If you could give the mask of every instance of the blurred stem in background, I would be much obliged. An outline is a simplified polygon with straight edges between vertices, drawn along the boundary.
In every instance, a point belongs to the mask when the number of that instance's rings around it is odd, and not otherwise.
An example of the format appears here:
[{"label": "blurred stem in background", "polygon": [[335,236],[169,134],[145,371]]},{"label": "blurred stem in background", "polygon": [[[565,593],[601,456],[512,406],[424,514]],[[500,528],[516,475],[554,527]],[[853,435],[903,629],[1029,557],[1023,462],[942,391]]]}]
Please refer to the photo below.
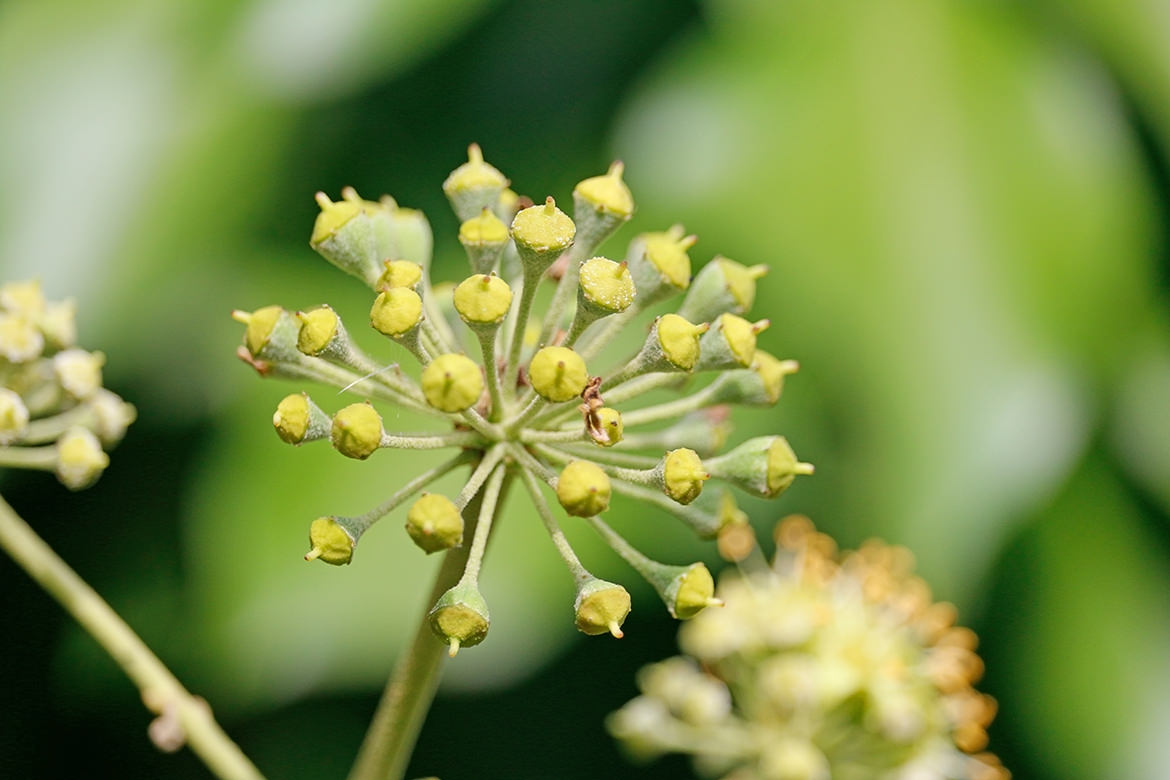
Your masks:
[{"label": "blurred stem in background", "polygon": [[4,500],[0,497],[0,546],[95,638],[139,688],[145,705],[158,716],[149,729],[150,737],[161,750],[172,752],[186,743],[206,764],[211,771],[225,780],[257,780],[263,776],[214,719],[206,701],[190,694],[125,621],[70,567],[66,564]]}]

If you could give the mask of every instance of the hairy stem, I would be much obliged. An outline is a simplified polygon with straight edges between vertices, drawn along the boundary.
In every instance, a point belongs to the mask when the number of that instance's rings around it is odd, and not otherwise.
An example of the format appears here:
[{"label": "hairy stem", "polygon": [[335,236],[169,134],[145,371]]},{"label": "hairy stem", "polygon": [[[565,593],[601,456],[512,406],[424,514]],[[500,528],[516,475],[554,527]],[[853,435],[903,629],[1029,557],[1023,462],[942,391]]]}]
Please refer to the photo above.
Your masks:
[{"label": "hairy stem", "polygon": [[190,694],[141,639],[102,598],[63,561],[4,500],[0,497],[0,543],[16,562],[94,637],[139,688],[145,701],[162,716],[177,718],[187,744],[216,776],[228,780],[254,780],[263,776],[216,722],[206,702]]}]

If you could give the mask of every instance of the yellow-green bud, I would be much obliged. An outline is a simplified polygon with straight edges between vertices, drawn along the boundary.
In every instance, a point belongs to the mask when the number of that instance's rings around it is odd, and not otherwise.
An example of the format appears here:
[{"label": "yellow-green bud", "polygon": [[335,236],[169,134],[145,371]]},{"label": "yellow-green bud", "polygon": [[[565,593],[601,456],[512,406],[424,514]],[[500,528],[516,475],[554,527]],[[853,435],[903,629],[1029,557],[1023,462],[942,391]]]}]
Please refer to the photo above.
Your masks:
[{"label": "yellow-green bud", "polygon": [[[360,201],[371,221],[374,232],[378,260],[394,259],[412,262],[425,268],[429,267],[433,246],[433,234],[425,216],[420,210],[400,207],[392,197],[384,195],[376,202]],[[343,196],[357,198],[356,193],[351,190],[343,190]]]},{"label": "yellow-green bud", "polygon": [[553,402],[567,401],[579,396],[588,382],[588,377],[585,362],[575,351],[566,347],[545,347],[537,351],[530,363],[528,373],[529,382],[535,391],[544,398]]},{"label": "yellow-green bud", "polygon": [[695,451],[687,448],[681,448],[667,452],[660,467],[663,490],[673,500],[684,505],[689,504],[700,495],[704,482],[711,477],[706,467]]},{"label": "yellow-green bud", "polygon": [[331,434],[332,420],[304,393],[289,394],[280,401],[273,416],[273,424],[278,436],[285,442],[298,445],[305,442],[323,438]]},{"label": "yellow-green bud", "polygon": [[673,617],[682,620],[691,619],[708,606],[720,606],[723,602],[714,597],[715,588],[713,578],[706,566],[702,563],[695,563],[688,567],[673,579],[664,596],[667,607]]},{"label": "yellow-green bud", "polygon": [[761,265],[747,267],[729,259],[719,256],[709,262],[696,276],[679,311],[681,315],[692,321],[710,321],[719,314],[726,312],[740,314],[749,310],[754,301],[756,290],[756,281],[767,273],[767,266]]},{"label": "yellow-green bud", "polygon": [[763,350],[756,349],[751,368],[729,371],[721,375],[716,381],[718,385],[713,398],[715,402],[760,406],[771,406],[777,402],[782,392],[784,377],[795,372],[800,368],[796,361],[788,360],[781,361]]},{"label": "yellow-green bud", "polygon": [[62,388],[75,399],[82,400],[89,398],[102,386],[102,368],[106,357],[100,352],[90,353],[74,347],[58,353],[52,357],[54,372]]},{"label": "yellow-green bud", "polygon": [[35,359],[41,355],[44,348],[44,338],[42,333],[26,315],[18,314],[0,313],[0,356],[12,363],[24,363]]},{"label": "yellow-green bud", "polygon": [[427,402],[433,407],[445,412],[459,412],[469,408],[478,402],[484,388],[484,379],[480,367],[465,355],[452,353],[436,357],[423,371],[421,377],[421,386]]},{"label": "yellow-green bud", "polygon": [[576,460],[565,466],[558,478],[556,486],[557,499],[568,514],[580,517],[592,517],[608,510],[611,496],[611,485],[608,475],[597,465],[588,461]]},{"label": "yellow-green bud", "polygon": [[309,535],[311,550],[303,556],[307,562],[317,559],[333,565],[342,565],[351,563],[356,541],[345,528],[332,517],[319,517],[312,522]]},{"label": "yellow-green bud", "polygon": [[87,429],[79,427],[73,427],[60,436],[56,444],[57,455],[56,474],[60,482],[71,490],[79,490],[90,486],[98,479],[110,462],[96,435]]},{"label": "yellow-green bud", "polygon": [[463,540],[464,522],[458,507],[442,494],[424,493],[414,503],[408,511],[405,527],[413,542],[428,554],[460,546]]},{"label": "yellow-green bud", "polygon": [[459,230],[459,239],[468,256],[473,272],[480,273],[488,273],[493,270],[509,238],[507,226],[488,209],[484,208],[480,215],[467,220],[462,223]]},{"label": "yellow-green bud", "polygon": [[381,272],[377,239],[373,222],[362,201],[350,190],[352,196],[337,202],[331,202],[324,192],[318,192],[315,197],[321,211],[316,220],[310,241],[312,248],[336,267],[360,279],[372,287]]},{"label": "yellow-green bud", "polygon": [[47,305],[41,284],[38,280],[8,282],[0,286],[0,308],[10,313],[26,315],[32,319],[38,318],[45,310]]},{"label": "yellow-green bud", "polygon": [[615,161],[604,175],[592,177],[579,182],[574,189],[574,195],[595,210],[625,220],[633,216],[634,202],[631,192],[622,179],[625,165],[620,161]]},{"label": "yellow-green bud", "polygon": [[449,645],[449,656],[455,656],[460,647],[469,647],[479,644],[487,635],[490,625],[490,616],[486,602],[475,586],[461,582],[444,593],[427,615],[433,632]]},{"label": "yellow-green bud", "polygon": [[512,300],[512,293],[509,285],[496,275],[472,275],[457,286],[453,298],[455,308],[462,320],[471,327],[494,326],[499,324],[508,313]]},{"label": "yellow-green bud", "polygon": [[497,169],[484,161],[482,151],[478,145],[473,143],[468,147],[468,162],[461,165],[451,172],[443,184],[443,190],[460,220],[466,220],[479,213],[482,209],[494,207],[502,192],[509,184],[508,179]]},{"label": "yellow-green bud", "polygon": [[419,264],[404,260],[385,260],[384,269],[377,282],[376,288],[379,292],[394,288],[406,288],[415,289],[421,281],[423,269]]},{"label": "yellow-green bud", "polygon": [[136,419],[136,409],[116,394],[103,388],[98,390],[88,401],[95,414],[94,431],[98,436],[104,447],[112,447],[122,439],[128,426]]},{"label": "yellow-green bud", "polygon": [[27,429],[30,415],[26,406],[19,394],[8,388],[0,387],[0,445],[6,445],[20,439]]},{"label": "yellow-green bud", "polygon": [[700,355],[700,338],[709,328],[707,323],[696,325],[676,314],[665,314],[655,322],[655,331],[661,352],[666,361],[679,370],[688,371],[692,370],[698,362]]},{"label": "yellow-green bud", "polygon": [[297,321],[280,306],[267,306],[252,312],[237,310],[232,312],[233,319],[246,325],[244,343],[252,357],[273,357],[280,359],[295,351],[295,345],[299,329]]},{"label": "yellow-green bud", "polygon": [[72,299],[58,302],[49,302],[38,319],[40,329],[47,344],[53,349],[62,350],[74,345],[77,339],[76,324],[76,305]]},{"label": "yellow-green bud", "polygon": [[368,402],[359,402],[348,406],[337,412],[332,421],[331,434],[332,445],[342,454],[355,459],[367,459],[380,445],[384,431],[381,417]]},{"label": "yellow-green bud", "polygon": [[730,368],[742,368],[751,366],[756,350],[757,335],[769,326],[769,320],[761,320],[754,324],[734,314],[725,313],[716,318],[710,330],[704,334],[700,342],[701,354],[698,366],[698,370],[710,370]]},{"label": "yellow-green bud", "polygon": [[524,263],[527,274],[539,276],[566,250],[572,245],[576,231],[573,220],[556,207],[555,200],[550,196],[543,205],[533,206],[519,211],[511,224],[511,235]]},{"label": "yellow-green bud", "polygon": [[592,414],[595,419],[596,427],[590,427],[589,432],[593,441],[601,446],[610,447],[620,442],[623,438],[624,428],[620,412],[614,408],[602,407],[595,410]]},{"label": "yellow-green bud", "polygon": [[786,439],[781,436],[767,436],[750,439],[723,455],[709,460],[706,465],[712,474],[756,495],[768,498],[776,497],[791,485],[796,475],[811,475],[815,469],[811,464],[799,462]]},{"label": "yellow-green bud", "polygon": [[405,336],[418,326],[422,318],[422,300],[414,290],[406,287],[394,287],[379,293],[370,311],[371,326],[385,335],[398,339]]},{"label": "yellow-green bud", "polygon": [[300,324],[297,342],[297,347],[300,352],[312,356],[318,355],[328,347],[338,335],[341,326],[339,318],[332,308],[327,305],[323,305],[307,312],[298,312],[296,316]]},{"label": "yellow-green bud", "polygon": [[578,630],[588,635],[595,635],[609,633],[616,638],[622,638],[623,634],[621,626],[631,610],[631,597],[627,590],[620,585],[595,578],[589,578],[578,587],[575,603],[575,622]]},{"label": "yellow-green bud", "polygon": [[691,262],[687,250],[698,241],[694,235],[685,236],[682,225],[675,225],[669,231],[647,233],[637,236],[630,244],[627,257],[639,295],[640,306],[644,307],[668,298],[687,289],[691,280]]},{"label": "yellow-green bud", "polygon": [[585,261],[581,266],[579,280],[580,300],[582,304],[594,308],[597,315],[624,312],[633,302],[637,292],[626,262],[618,263],[602,257],[595,257]]}]

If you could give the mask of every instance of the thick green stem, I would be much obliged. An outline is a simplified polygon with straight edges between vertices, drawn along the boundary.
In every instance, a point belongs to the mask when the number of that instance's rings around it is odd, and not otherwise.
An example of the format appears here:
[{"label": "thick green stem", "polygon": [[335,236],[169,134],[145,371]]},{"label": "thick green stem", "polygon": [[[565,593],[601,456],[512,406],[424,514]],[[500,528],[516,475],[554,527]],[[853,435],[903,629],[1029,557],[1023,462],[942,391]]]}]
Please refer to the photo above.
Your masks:
[{"label": "thick green stem", "polygon": [[144,699],[162,718],[176,718],[187,744],[216,776],[228,780],[254,780],[263,776],[216,722],[206,702],[190,694],[157,657],[109,605],[62,560],[4,500],[0,498],[0,543],[13,559],[95,638],[140,689]]},{"label": "thick green stem", "polygon": [[[404,777],[412,750],[438,687],[441,660],[446,651],[445,645],[436,638],[430,627],[428,615],[432,605],[461,578],[471,547],[465,546],[451,550],[446,553],[424,607],[411,644],[397,662],[369,727],[349,776],[349,780],[399,780]],[[474,535],[478,520],[482,492],[467,504],[463,511],[467,532]]]}]

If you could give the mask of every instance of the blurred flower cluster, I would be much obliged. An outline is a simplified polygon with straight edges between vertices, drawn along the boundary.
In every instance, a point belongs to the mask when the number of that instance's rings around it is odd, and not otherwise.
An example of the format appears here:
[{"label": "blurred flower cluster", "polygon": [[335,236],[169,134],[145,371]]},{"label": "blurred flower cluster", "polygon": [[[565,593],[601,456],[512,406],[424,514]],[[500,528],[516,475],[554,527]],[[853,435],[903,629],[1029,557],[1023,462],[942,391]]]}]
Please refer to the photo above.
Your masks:
[{"label": "blurred flower cluster", "polygon": [[667,752],[689,753],[702,773],[730,780],[1005,780],[1011,775],[986,751],[988,725],[996,713],[996,700],[973,689],[983,670],[973,631],[953,625],[957,614],[950,603],[933,603],[928,585],[912,574],[913,558],[907,549],[870,540],[857,551],[838,555],[835,543],[802,516],[790,516],[777,527],[778,551],[770,568],[760,559],[740,577],[721,580],[718,593],[727,606],[700,616],[680,630],[680,646],[689,657],[675,657],[643,669],[638,680],[643,694],[610,717],[610,729],[636,753],[649,756]]},{"label": "blurred flower cluster", "polygon": [[[434,604],[431,626],[453,652],[484,640],[490,616],[477,582],[487,540],[510,482],[522,482],[577,587],[576,626],[586,634],[620,633],[632,603],[625,587],[594,577],[581,563],[559,526],[547,488],[565,513],[590,524],[616,552],[655,587],[673,616],[687,619],[715,602],[713,578],[703,564],[669,565],[647,558],[601,519],[614,493],[667,510],[707,539],[747,522],[725,485],[762,497],[775,497],[813,467],[798,460],[783,436],[761,435],[718,455],[727,435],[727,405],[772,406],[795,365],[757,349],[756,338],[769,322],[746,320],[763,268],[716,256],[692,278],[689,250],[696,240],[680,227],[635,236],[620,261],[595,252],[635,211],[620,163],[575,185],[572,219],[549,197],[536,204],[509,189],[510,182],[472,145],[467,163],[454,170],[442,185],[461,224],[459,235],[473,273],[456,286],[431,286],[432,235],[426,217],[387,198],[369,202],[348,188],[336,202],[318,193],[321,210],[309,242],[324,258],[371,288],[369,324],[417,362],[417,373],[372,357],[355,343],[336,311],[327,306],[294,313],[275,305],[234,316],[247,327],[239,356],[263,375],[314,380],[437,420],[441,430],[420,432],[387,431],[382,416],[366,399],[328,414],[304,393],[288,395],[273,416],[277,434],[289,444],[328,440],[343,455],[364,460],[381,448],[455,449],[451,458],[408,478],[382,504],[361,515],[320,517],[311,523],[309,559],[348,564],[361,537],[375,522],[410,500],[404,524],[411,539],[428,554],[469,544],[463,578]],[[652,320],[639,350],[622,361],[609,358],[606,347],[641,314],[679,295],[682,303]],[[424,491],[433,481],[462,465],[471,468],[464,486],[454,497]],[[655,390],[678,394],[665,402]],[[553,289],[538,297],[546,280]],[[712,477],[723,485],[705,488]]]},{"label": "blurred flower cluster", "polygon": [[0,289],[0,466],[53,471],[63,485],[75,491],[89,486],[99,478],[109,462],[105,450],[119,442],[135,416],[135,408],[102,386],[103,354],[77,348],[74,301],[47,302],[38,281],[6,283]]}]

